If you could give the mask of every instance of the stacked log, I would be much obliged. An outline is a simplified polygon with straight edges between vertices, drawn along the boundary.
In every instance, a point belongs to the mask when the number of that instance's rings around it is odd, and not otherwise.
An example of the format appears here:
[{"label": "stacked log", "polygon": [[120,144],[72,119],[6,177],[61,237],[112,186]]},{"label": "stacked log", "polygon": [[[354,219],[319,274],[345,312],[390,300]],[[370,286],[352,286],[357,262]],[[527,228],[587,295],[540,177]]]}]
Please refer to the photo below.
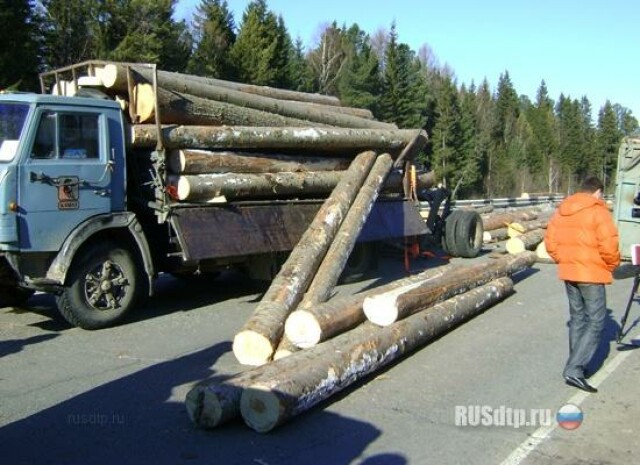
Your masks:
[{"label": "stacked log", "polygon": [[513,212],[499,213],[494,213],[486,215],[482,215],[483,225],[484,231],[490,231],[506,227],[511,223],[518,221],[531,221],[537,219],[540,211],[538,208],[532,208],[530,209],[519,209]]},{"label": "stacked log", "polygon": [[528,250],[536,250],[536,248],[544,239],[545,229],[534,229],[518,236],[510,238],[505,245],[507,252],[511,254],[519,254]]}]

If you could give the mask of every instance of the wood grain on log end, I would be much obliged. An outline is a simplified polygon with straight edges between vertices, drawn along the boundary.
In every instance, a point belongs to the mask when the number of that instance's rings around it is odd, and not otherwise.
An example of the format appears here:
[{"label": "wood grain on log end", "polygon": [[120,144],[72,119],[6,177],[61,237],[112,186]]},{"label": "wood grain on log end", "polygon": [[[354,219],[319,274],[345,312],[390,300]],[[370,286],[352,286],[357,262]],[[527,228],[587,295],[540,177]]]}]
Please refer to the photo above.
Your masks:
[{"label": "wood grain on log end", "polygon": [[281,411],[285,409],[277,395],[266,385],[253,385],[243,392],[240,403],[240,410],[245,423],[254,430],[261,433],[267,433],[279,424],[281,417]]},{"label": "wood grain on log end", "polygon": [[516,254],[524,252],[526,250],[524,245],[522,241],[517,237],[513,237],[506,241],[505,246],[506,251],[511,254]]},{"label": "wood grain on log end", "polygon": [[285,334],[288,339],[299,348],[308,348],[317,345],[321,339],[322,331],[319,323],[316,317],[308,311],[304,310],[296,310],[290,314],[285,323]]},{"label": "wood grain on log end", "polygon": [[233,345],[233,352],[239,363],[244,365],[259,366],[269,362],[275,350],[268,338],[254,331],[248,330],[239,332],[234,338]]},{"label": "wood grain on log end", "polygon": [[152,85],[146,83],[136,84],[134,89],[136,106],[135,108],[135,112],[138,118],[138,122],[142,123],[151,121],[154,119],[155,111],[155,98]]}]

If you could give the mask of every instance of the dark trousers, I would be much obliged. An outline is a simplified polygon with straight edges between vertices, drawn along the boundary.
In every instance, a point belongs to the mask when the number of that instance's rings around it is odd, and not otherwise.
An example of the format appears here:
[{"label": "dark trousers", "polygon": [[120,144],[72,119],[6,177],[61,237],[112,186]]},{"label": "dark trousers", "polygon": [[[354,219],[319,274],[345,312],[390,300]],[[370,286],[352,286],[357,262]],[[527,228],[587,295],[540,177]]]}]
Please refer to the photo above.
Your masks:
[{"label": "dark trousers", "polygon": [[584,377],[584,370],[598,348],[605,322],[606,312],[606,292],[603,284],[590,284],[565,281],[566,291],[568,296],[570,313],[569,330],[570,354],[563,373],[563,376]]}]

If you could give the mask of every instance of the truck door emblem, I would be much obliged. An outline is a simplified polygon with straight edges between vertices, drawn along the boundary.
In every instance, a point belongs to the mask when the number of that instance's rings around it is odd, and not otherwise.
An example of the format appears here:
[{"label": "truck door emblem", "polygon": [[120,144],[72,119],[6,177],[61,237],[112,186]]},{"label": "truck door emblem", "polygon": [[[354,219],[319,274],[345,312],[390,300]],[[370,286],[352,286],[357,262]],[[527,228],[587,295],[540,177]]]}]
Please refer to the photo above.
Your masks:
[{"label": "truck door emblem", "polygon": [[61,210],[79,209],[79,177],[69,177],[58,177],[58,209]]}]

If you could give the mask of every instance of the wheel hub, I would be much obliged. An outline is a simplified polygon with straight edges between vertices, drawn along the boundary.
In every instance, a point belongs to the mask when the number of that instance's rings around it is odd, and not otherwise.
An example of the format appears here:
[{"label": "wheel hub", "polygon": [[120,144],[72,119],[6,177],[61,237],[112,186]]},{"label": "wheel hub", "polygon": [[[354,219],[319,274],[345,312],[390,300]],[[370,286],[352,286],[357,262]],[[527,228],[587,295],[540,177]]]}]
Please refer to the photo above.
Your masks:
[{"label": "wheel hub", "polygon": [[97,310],[112,310],[120,307],[122,301],[125,297],[128,289],[129,283],[122,268],[117,263],[110,261],[106,261],[101,265],[97,266],[86,275],[84,292],[88,303]]}]

